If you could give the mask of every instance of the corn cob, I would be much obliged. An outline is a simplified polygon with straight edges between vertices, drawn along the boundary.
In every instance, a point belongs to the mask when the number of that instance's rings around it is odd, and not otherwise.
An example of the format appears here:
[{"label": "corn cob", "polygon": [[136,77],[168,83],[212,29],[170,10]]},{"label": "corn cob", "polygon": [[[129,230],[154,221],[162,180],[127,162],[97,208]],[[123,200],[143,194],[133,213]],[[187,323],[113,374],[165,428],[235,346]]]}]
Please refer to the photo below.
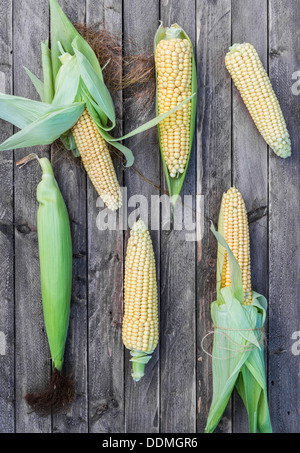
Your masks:
[{"label": "corn cob", "polygon": [[[244,305],[250,305],[252,300],[250,254],[250,245],[248,219],[245,204],[241,194],[236,188],[231,188],[223,195],[222,208],[224,235],[225,239],[241,268],[244,294]],[[227,251],[225,251],[221,279],[221,287],[231,286],[231,282],[228,255]]]},{"label": "corn cob", "polygon": [[289,135],[283,115],[277,98],[272,87],[270,80],[254,47],[247,42],[242,44],[234,44],[230,49],[225,58],[225,64],[249,111],[259,131],[266,142],[278,156],[285,158],[291,155],[291,144]]},{"label": "corn cob", "polygon": [[85,108],[80,118],[72,129],[72,133],[86,171],[97,192],[109,209],[116,210],[122,205],[122,197],[118,181],[107,144],[100,134],[96,126],[87,109]]},{"label": "corn cob", "polygon": [[158,343],[158,301],[155,260],[151,237],[143,221],[139,220],[134,225],[128,243],[125,264],[124,297],[124,315],[122,331],[123,342],[126,348],[131,350],[132,361],[133,365],[132,370],[132,377],[137,382],[144,374],[144,368],[146,363],[151,359],[151,355]]},{"label": "corn cob", "polygon": [[[179,38],[181,32],[181,28],[170,27],[166,33],[166,39],[162,39],[157,45],[155,53],[155,59],[157,75],[158,109],[159,114],[164,113],[174,107],[187,98],[192,95],[192,46],[188,39]],[[190,100],[178,110],[160,123],[159,127],[162,151],[169,173],[172,178],[184,173],[188,158],[190,145],[191,111],[192,102]]]}]

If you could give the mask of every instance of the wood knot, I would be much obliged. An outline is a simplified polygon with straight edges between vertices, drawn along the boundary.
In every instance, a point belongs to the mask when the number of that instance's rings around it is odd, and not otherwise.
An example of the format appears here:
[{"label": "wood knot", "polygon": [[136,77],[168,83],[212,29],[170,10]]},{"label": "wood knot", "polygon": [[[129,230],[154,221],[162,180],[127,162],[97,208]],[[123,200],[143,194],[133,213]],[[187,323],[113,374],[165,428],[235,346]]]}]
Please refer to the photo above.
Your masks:
[{"label": "wood knot", "polygon": [[103,414],[108,410],[108,405],[106,404],[102,404],[104,405],[100,405],[96,410],[96,414],[100,417],[104,415]]}]

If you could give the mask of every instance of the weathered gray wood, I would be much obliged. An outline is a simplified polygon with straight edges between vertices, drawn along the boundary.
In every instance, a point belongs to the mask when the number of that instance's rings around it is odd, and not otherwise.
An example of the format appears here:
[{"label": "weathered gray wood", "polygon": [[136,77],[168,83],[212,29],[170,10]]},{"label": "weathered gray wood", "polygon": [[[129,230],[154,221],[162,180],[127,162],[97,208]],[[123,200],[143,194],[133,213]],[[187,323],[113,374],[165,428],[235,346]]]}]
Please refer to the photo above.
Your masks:
[{"label": "weathered gray wood", "polygon": [[[195,343],[196,315],[196,306],[195,302],[196,290],[195,274],[196,270],[195,253],[196,249],[194,241],[189,242],[186,237],[187,231],[183,225],[182,231],[176,231],[173,224],[170,231],[161,231],[161,319],[161,432],[172,432],[191,433],[196,431],[196,347]],[[194,19],[195,13],[195,1],[186,1],[184,8],[178,8],[178,2],[171,0],[161,2],[161,19],[166,27],[176,22],[185,30],[194,45],[195,41],[195,23]],[[187,195],[195,196],[196,157],[194,144],[190,159],[189,166],[181,194],[182,200],[185,206],[187,202],[183,197]],[[195,209],[194,200],[190,208]],[[166,189],[165,179],[163,175],[163,184]],[[176,205],[180,206],[180,200]]]},{"label": "weathered gray wood", "polygon": [[[87,177],[84,169],[80,162],[75,163],[70,155],[63,150],[58,151],[54,144],[51,155],[55,175],[66,204],[70,218],[73,252],[73,280],[69,329],[66,343],[64,367],[63,372],[68,375],[72,375],[75,383],[76,399],[67,413],[53,416],[53,432],[62,432],[83,433],[88,431],[88,396],[87,392],[88,384],[87,378],[88,374],[87,362],[88,346],[87,317],[87,221],[86,202],[87,194],[86,183]],[[60,6],[73,24],[85,22],[86,8],[85,0],[74,2],[70,0],[60,0]]]},{"label": "weathered gray wood", "polygon": [[[268,173],[267,165],[268,159],[267,146],[257,129],[242,99],[235,86],[232,86],[232,93],[233,110],[232,137],[233,142],[232,149],[233,161],[232,165],[233,183],[241,193],[245,201],[249,216],[252,281],[252,287],[256,291],[267,296],[268,286]],[[239,0],[232,3],[232,44],[239,42],[248,42],[254,45],[266,69],[267,69],[267,43],[268,39],[267,16],[267,1],[256,0],[252,1],[251,8],[247,8],[248,2],[244,0]],[[240,397],[234,391],[233,402],[233,432],[248,432],[248,422],[247,413]],[[230,77],[229,72],[226,77]]]},{"label": "weathered gray wood", "polygon": [[[0,203],[0,254],[1,258],[0,277],[0,432],[5,433],[13,433],[15,428],[14,423],[14,231],[13,227],[14,213],[14,199],[13,186],[14,160],[12,151],[0,153],[0,178],[1,182]],[[0,92],[12,94],[12,2],[8,1],[0,3]],[[13,128],[10,124],[0,121],[0,141],[1,143],[9,137],[13,132]]]},{"label": "weathered gray wood", "polygon": [[[204,210],[201,214],[204,218],[204,228],[202,240],[198,241],[197,258],[197,354],[197,431],[202,433],[205,427],[212,396],[212,381],[211,358],[203,351],[201,343],[203,338],[212,330],[210,310],[210,304],[215,300],[217,243],[210,230],[210,221],[217,225],[222,194],[231,186],[231,83],[224,64],[224,56],[231,43],[231,0],[208,1],[197,1],[197,14],[196,18],[197,26],[198,90],[199,94],[198,107],[197,138],[198,159],[197,174],[197,193],[203,195]],[[219,425],[215,432],[230,432],[232,427],[231,420],[231,405],[229,404]],[[211,353],[212,343],[212,336],[209,335],[203,343],[204,349]]]},{"label": "weathered gray wood", "polygon": [[269,235],[269,257],[270,261],[269,276],[269,360],[270,406],[274,432],[300,432],[299,421],[300,394],[299,389],[299,355],[295,355],[293,344],[296,343],[297,337],[293,339],[294,332],[299,332],[300,318],[299,293],[300,252],[299,219],[300,156],[298,151],[299,147],[299,123],[300,119],[299,96],[293,94],[292,87],[294,81],[292,77],[294,72],[299,70],[299,55],[298,51],[300,39],[299,25],[300,17],[300,6],[298,1],[285,1],[270,0],[269,5],[269,24],[270,78],[286,119],[292,142],[292,157],[282,161],[270,150],[269,169],[270,188],[269,192],[270,212]]},{"label": "weathered gray wood", "polygon": [[[210,230],[210,219],[217,223],[222,193],[234,183],[242,193],[249,213],[251,244],[253,289],[267,296],[269,302],[266,358],[271,416],[274,432],[299,432],[299,357],[296,343],[299,333],[299,234],[299,182],[298,127],[300,120],[299,97],[292,87],[295,80],[294,72],[299,71],[299,36],[300,6],[296,0],[210,0],[178,2],[174,0],[79,0],[58,0],[72,22],[103,23],[108,30],[124,36],[125,52],[133,52],[135,40],[140,44],[140,50],[152,52],[154,34],[161,18],[166,26],[176,22],[183,26],[195,43],[198,78],[198,101],[196,138],[182,194],[202,195],[204,210],[200,203],[199,221],[205,225],[198,243],[186,241],[185,231],[153,231],[151,227],[164,211],[150,215],[151,196],[163,193],[144,180],[132,169],[126,169],[115,159],[119,181],[128,188],[128,197],[139,194],[149,201],[148,222],[155,250],[160,297],[160,344],[146,368],[146,376],[135,386],[132,381],[129,352],[124,350],[121,337],[124,259],[129,230],[100,231],[96,223],[102,208],[96,205],[97,195],[84,170],[67,159],[67,154],[57,154],[57,147],[44,147],[0,153],[0,257],[0,432],[169,432],[204,432],[212,395],[211,358],[201,349],[201,340],[211,329],[210,303],[215,299],[215,280],[217,243]],[[50,355],[44,324],[40,290],[36,216],[37,212],[36,189],[41,177],[41,169],[33,162],[22,169],[15,166],[18,160],[33,151],[51,157],[57,179],[66,202],[71,221],[74,257],[71,317],[66,349],[64,372],[73,374],[78,398],[68,413],[44,418],[31,413],[23,398],[25,392],[40,389],[47,384],[51,372]],[[226,70],[224,57],[231,43],[247,40],[254,44],[269,72],[288,124],[293,146],[293,156],[284,161],[269,150],[259,134]],[[41,76],[40,42],[49,36],[49,0],[33,1],[0,1],[0,91],[36,99],[38,96],[23,69],[24,65]],[[135,168],[156,185],[166,189],[156,133],[155,129],[126,141],[136,155]],[[156,115],[154,106],[139,117],[136,103],[122,102],[122,93],[116,93],[114,100],[119,121],[115,136],[127,132]],[[247,414],[238,396],[234,395],[216,432],[248,432]],[[12,125],[0,122],[0,142],[13,133]],[[204,345],[211,352],[209,336]],[[195,198],[191,210],[195,214]]]},{"label": "weathered gray wood", "polygon": [[[88,275],[89,291],[88,296],[89,318],[89,420],[90,432],[124,432],[124,390],[123,347],[121,333],[123,298],[123,229],[100,231],[97,225],[98,216],[102,210],[97,207],[97,193],[88,180]],[[118,36],[122,44],[122,2],[109,0],[103,2],[87,1],[87,25],[99,24]],[[119,121],[122,113],[122,97],[120,93],[115,93],[113,99]],[[120,186],[123,186],[122,165],[115,158],[114,162]],[[122,135],[122,128],[118,120],[118,126],[113,133],[117,136]]]},{"label": "weathered gray wood", "polygon": [[[157,347],[150,361],[146,366],[145,376],[135,385],[131,376],[131,367],[129,350],[125,352],[125,424],[126,432],[143,432],[154,433],[159,431],[159,347]],[[123,13],[124,21],[124,48],[125,54],[131,54],[136,51],[152,53],[154,36],[159,22],[159,13],[158,2],[154,0],[125,0]],[[141,135],[136,136],[126,142],[136,156],[134,166],[154,184],[160,187],[160,159],[157,134],[156,128]],[[151,195],[160,195],[159,191],[150,184],[144,181],[142,177],[130,169],[125,171],[125,182],[128,192],[128,202],[131,196],[142,195],[148,202],[149,210],[148,215],[141,215],[144,221],[148,223],[155,253],[157,274],[159,286],[160,259],[160,232],[151,230],[152,217],[150,215]],[[151,108],[137,115],[137,103],[126,102],[126,110],[124,114],[124,132],[127,133],[155,116],[155,108],[154,101]],[[128,240],[130,224],[126,236],[125,248]],[[134,211],[135,207],[128,210],[128,215]]]},{"label": "weathered gray wood", "polygon": [[[15,379],[16,411],[15,415],[17,432],[47,432],[51,430],[51,417],[41,418],[34,413],[30,413],[30,409],[25,402],[23,396],[26,392],[42,389],[48,382],[50,374],[50,354],[45,331],[44,324],[40,289],[39,264],[36,219],[38,204],[36,198],[36,189],[41,177],[41,170],[37,163],[33,162],[21,169],[14,167],[15,205],[15,329]],[[24,71],[23,66],[27,67],[41,77],[41,61],[40,42],[48,37],[49,29],[49,8],[47,0],[41,0],[37,9],[35,0],[24,1],[16,0],[13,5],[13,23],[14,37],[13,60],[14,94],[38,100],[38,95]],[[15,162],[33,151],[49,156],[48,148],[38,148],[15,151]]]}]

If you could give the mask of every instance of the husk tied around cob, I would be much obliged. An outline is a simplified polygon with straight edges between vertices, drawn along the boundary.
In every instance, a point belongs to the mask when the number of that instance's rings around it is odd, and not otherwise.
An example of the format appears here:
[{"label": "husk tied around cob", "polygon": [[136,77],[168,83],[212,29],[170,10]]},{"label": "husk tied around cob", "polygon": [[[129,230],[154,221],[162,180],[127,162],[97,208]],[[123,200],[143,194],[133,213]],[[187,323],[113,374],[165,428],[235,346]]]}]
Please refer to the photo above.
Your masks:
[{"label": "husk tied around cob", "polygon": [[72,280],[72,244],[69,217],[61,192],[55,179],[50,161],[46,158],[39,159],[35,154],[31,154],[17,164],[24,165],[35,158],[39,161],[42,171],[42,179],[37,188],[37,199],[39,203],[37,222],[40,268],[40,277],[44,320],[52,361],[52,373],[50,381],[46,389],[36,393],[30,393],[24,396],[27,402],[36,412],[46,416],[53,411],[60,411],[75,400],[75,392],[73,380],[68,376],[62,374],[65,346],[69,324]]},{"label": "husk tied around cob", "polygon": [[210,433],[214,431],[220,420],[234,388],[236,388],[244,403],[248,413],[249,429],[250,433],[268,433],[272,431],[268,405],[265,372],[263,340],[263,329],[266,317],[267,303],[266,298],[251,289],[249,236],[247,215],[245,204],[239,191],[235,188],[231,188],[223,197],[219,218],[218,233],[212,224],[211,228],[218,242],[217,289],[217,300],[211,304],[211,314],[214,327],[214,336],[212,356],[213,378],[213,397],[206,425],[205,432]]},{"label": "husk tied around cob", "polygon": [[109,145],[122,152],[126,161],[126,167],[130,167],[134,161],[133,153],[119,142],[155,126],[164,119],[190,100],[188,98],[168,112],[154,118],[123,137],[114,138],[111,134],[116,125],[116,117],[114,105],[109,91],[106,86],[98,59],[90,46],[70,22],[58,4],[57,0],[49,0],[51,15],[51,50],[48,39],[42,42],[41,47],[42,53],[43,81],[39,80],[31,71],[25,69],[40,96],[41,102],[31,100],[20,97],[0,94],[0,118],[10,122],[22,130],[7,140],[0,146],[0,150],[15,149],[38,145],[48,145],[60,138],[66,149],[72,150],[76,157],[81,156],[83,164],[93,184],[99,195],[111,210],[117,210],[122,204],[120,188],[109,151]]}]

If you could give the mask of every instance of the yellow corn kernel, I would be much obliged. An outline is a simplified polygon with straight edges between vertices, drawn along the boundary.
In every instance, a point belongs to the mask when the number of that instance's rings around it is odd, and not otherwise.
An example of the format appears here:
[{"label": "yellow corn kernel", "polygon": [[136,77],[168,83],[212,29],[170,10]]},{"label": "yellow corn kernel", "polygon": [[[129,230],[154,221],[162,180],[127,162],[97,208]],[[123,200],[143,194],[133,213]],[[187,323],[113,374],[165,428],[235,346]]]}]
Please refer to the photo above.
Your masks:
[{"label": "yellow corn kernel", "polygon": [[72,129],[72,133],[83,163],[85,169],[98,194],[109,209],[114,211],[121,207],[122,203],[122,196],[117,178],[110,154],[107,144],[100,134],[94,122],[87,109],[85,109],[80,118]]},{"label": "yellow corn kernel", "polygon": [[291,155],[291,144],[289,135],[283,115],[278,101],[271,84],[270,80],[254,47],[247,42],[242,44],[234,44],[230,49],[225,58],[225,64],[251,115],[259,131],[266,142],[278,156],[285,158]]},{"label": "yellow corn kernel", "polygon": [[139,380],[143,376],[145,364],[148,360],[147,355],[152,353],[158,344],[158,300],[155,259],[153,247],[150,235],[143,221],[139,220],[134,225],[132,229],[127,248],[125,264],[124,293],[124,314],[122,332],[122,336],[125,347],[131,351],[133,366],[133,371],[132,375],[135,380]]},{"label": "yellow corn kernel", "polygon": [[[165,113],[192,95],[192,48],[190,42],[186,39],[174,38],[167,40],[162,40],[158,43],[155,54],[157,76],[158,108],[159,114]],[[190,131],[191,123],[191,101],[185,103],[182,107],[159,124],[159,128],[162,146],[162,151],[171,177],[175,177],[184,172],[189,152]]]},{"label": "yellow corn kernel", "polygon": [[[222,202],[224,233],[226,241],[238,262],[241,268],[244,294],[244,304],[250,305],[252,300],[251,273],[250,250],[250,243],[247,213],[244,201],[239,191],[235,188],[231,188],[224,194]],[[225,251],[221,281],[221,287],[230,286],[231,284],[229,263],[227,251]]]}]

